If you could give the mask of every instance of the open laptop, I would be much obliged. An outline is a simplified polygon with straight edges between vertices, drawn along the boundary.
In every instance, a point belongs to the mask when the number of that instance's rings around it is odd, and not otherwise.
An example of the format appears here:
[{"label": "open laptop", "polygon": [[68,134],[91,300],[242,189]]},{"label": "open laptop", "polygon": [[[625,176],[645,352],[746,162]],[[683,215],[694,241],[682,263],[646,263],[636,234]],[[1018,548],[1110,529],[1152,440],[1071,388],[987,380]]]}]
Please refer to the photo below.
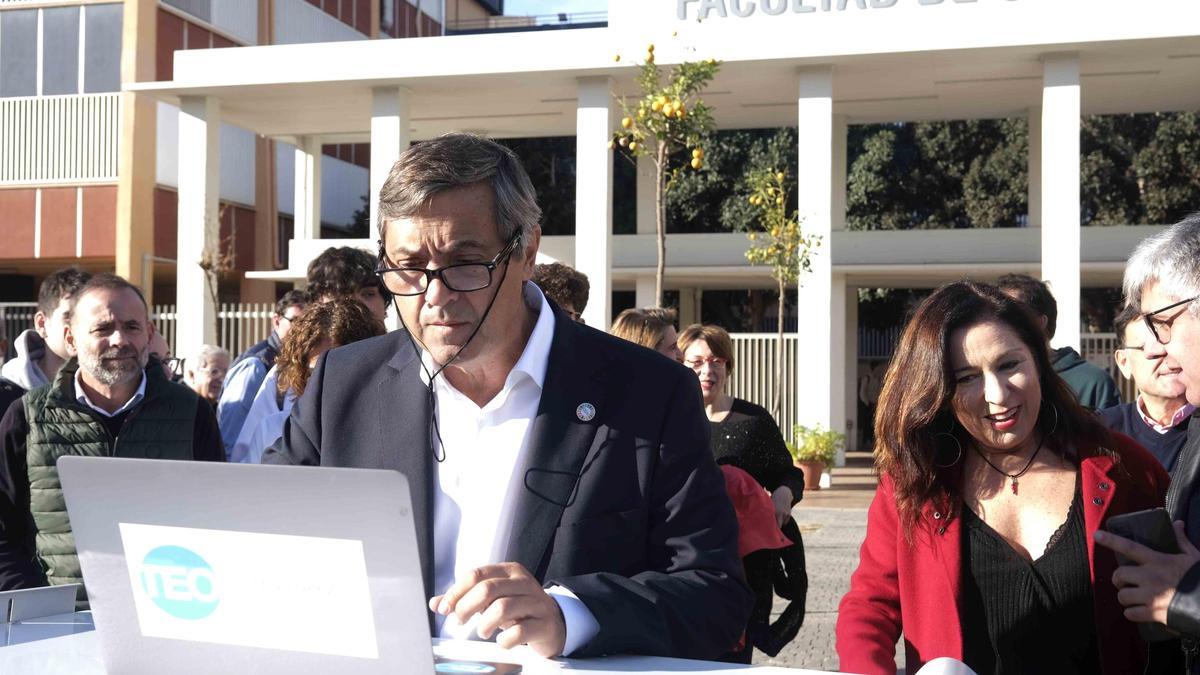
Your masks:
[{"label": "open laptop", "polygon": [[61,457],[58,467],[106,669],[111,673],[145,672],[200,673],[407,673],[433,675],[434,663],[407,478],[393,471],[83,457]]}]

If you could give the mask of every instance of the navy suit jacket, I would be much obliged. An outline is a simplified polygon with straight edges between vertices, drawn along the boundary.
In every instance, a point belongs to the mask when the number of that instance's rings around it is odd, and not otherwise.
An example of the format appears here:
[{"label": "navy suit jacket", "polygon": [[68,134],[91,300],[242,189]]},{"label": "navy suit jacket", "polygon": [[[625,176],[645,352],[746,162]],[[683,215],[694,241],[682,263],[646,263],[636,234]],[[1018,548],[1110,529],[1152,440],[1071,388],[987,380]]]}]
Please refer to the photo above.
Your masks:
[{"label": "navy suit jacket", "polygon": [[[707,659],[732,650],[747,623],[753,601],[737,554],[737,521],[709,447],[709,431],[695,374],[652,351],[576,323],[556,309],[556,323],[539,410],[531,428],[522,493],[517,500],[507,560],[522,564],[545,585],[562,585],[576,594],[599,622],[599,633],[572,656],[626,652]],[[283,438],[265,453],[263,463],[375,468],[399,470],[409,478],[426,596],[432,596],[433,456],[429,446],[429,404],[415,349],[403,331],[399,331],[332,350],[323,355],[284,428]],[[595,407],[594,419],[580,420],[576,408],[586,402]]]}]

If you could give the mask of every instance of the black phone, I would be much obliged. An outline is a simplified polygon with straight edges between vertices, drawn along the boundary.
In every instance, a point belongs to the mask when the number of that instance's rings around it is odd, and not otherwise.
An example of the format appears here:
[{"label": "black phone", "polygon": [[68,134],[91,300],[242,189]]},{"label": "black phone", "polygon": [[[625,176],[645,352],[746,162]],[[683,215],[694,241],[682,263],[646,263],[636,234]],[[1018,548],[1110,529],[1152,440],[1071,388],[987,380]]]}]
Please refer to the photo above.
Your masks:
[{"label": "black phone", "polygon": [[518,675],[523,671],[519,664],[508,663],[475,661],[445,658],[440,656],[435,658],[435,672],[439,674],[455,675],[468,673],[473,674],[500,675]]},{"label": "black phone", "polygon": [[[1131,540],[1159,552],[1172,554],[1180,552],[1172,523],[1168,513],[1164,508],[1156,508],[1113,516],[1106,521],[1104,528],[1108,532]],[[1157,623],[1138,623],[1138,629],[1143,639],[1148,642],[1157,642],[1175,639],[1179,636],[1170,631],[1165,625]],[[1138,564],[1126,556],[1117,553],[1118,563],[1123,566]]]}]

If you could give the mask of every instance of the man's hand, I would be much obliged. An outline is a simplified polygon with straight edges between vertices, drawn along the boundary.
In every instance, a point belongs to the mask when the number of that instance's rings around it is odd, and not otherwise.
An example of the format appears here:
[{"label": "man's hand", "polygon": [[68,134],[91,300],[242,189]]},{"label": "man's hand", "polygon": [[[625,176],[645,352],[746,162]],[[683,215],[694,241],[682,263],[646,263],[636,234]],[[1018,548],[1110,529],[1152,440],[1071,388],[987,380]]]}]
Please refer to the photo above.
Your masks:
[{"label": "man's hand", "polygon": [[781,529],[791,515],[794,495],[788,486],[780,486],[771,493],[771,498],[774,506],[775,516],[777,524]]},{"label": "man's hand", "polygon": [[481,638],[488,639],[499,630],[495,643],[507,649],[525,643],[540,656],[550,658],[561,655],[565,645],[566,627],[559,605],[542,587],[535,577],[520,564],[508,562],[476,568],[466,577],[459,580],[442,595],[433,597],[429,603],[430,609],[446,617],[453,613],[460,624],[466,624],[476,613],[481,615],[476,630]]},{"label": "man's hand", "polygon": [[1136,565],[1119,566],[1111,580],[1118,589],[1117,599],[1125,606],[1124,617],[1135,622],[1156,622],[1166,624],[1169,605],[1183,577],[1200,559],[1200,553],[1187,538],[1182,521],[1175,521],[1174,526],[1180,554],[1161,553],[1130,540],[1107,532],[1096,531],[1095,542],[1135,561]]}]

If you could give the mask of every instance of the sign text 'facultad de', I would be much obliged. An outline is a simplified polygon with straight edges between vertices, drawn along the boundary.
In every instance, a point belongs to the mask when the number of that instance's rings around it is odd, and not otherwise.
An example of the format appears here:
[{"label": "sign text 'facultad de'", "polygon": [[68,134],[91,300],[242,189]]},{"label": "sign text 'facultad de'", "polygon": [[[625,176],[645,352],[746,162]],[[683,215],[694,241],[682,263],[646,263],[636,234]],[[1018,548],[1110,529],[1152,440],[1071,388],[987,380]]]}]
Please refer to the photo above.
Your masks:
[{"label": "sign text 'facultad de'", "polygon": [[[769,15],[779,15],[788,12],[799,14],[820,12],[841,11],[849,8],[866,9],[884,9],[896,6],[899,0],[677,0],[677,19],[684,20],[693,18],[703,20],[711,17],[726,18],[730,16],[741,18],[749,17],[759,12]],[[909,4],[918,4],[922,6],[931,6],[945,4],[971,4],[979,0],[904,0]],[[689,17],[689,9],[694,9],[694,13]],[[1004,0],[1010,2],[1015,0]]]}]

